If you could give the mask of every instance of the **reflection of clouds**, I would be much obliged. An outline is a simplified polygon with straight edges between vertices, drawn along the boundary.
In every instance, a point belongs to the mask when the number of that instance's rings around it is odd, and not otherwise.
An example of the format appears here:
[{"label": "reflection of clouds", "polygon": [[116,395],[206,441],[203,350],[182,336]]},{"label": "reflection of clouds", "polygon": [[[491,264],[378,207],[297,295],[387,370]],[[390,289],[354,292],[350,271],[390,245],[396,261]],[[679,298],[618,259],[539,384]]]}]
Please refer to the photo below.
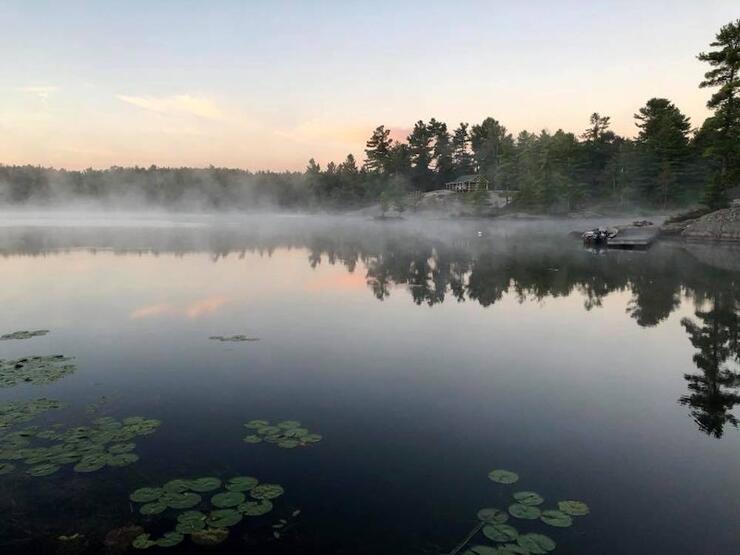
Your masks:
[{"label": "reflection of clouds", "polygon": [[166,315],[176,317],[183,316],[189,319],[196,319],[204,315],[213,314],[230,301],[229,298],[221,295],[217,295],[193,301],[183,306],[171,303],[162,303],[141,307],[131,312],[130,319],[137,319],[162,316]]},{"label": "reflection of clouds", "polygon": [[366,278],[358,272],[352,273],[338,273],[330,275],[320,276],[306,281],[305,288],[308,291],[357,290],[363,290],[367,288]]}]

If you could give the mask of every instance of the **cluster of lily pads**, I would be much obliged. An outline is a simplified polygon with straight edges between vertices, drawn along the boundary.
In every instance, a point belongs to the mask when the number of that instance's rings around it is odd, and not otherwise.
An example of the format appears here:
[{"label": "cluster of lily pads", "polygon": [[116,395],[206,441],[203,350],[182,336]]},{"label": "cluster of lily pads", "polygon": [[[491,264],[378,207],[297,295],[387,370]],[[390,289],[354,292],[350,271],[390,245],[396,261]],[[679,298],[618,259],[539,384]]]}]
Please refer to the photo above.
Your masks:
[{"label": "cluster of lily pads", "polygon": [[47,356],[33,356],[12,360],[6,360],[0,359],[0,387],[10,387],[25,383],[37,385],[52,383],[75,371],[76,366],[70,362],[74,359],[60,355],[49,355]]},{"label": "cluster of lily pads", "polygon": [[0,430],[8,428],[16,424],[28,421],[45,412],[61,408],[65,405],[59,401],[45,398],[38,398],[40,399],[11,401],[0,403]]},{"label": "cluster of lily pads", "polygon": [[250,342],[259,341],[260,339],[256,337],[250,337],[243,335],[235,335],[231,336],[213,336],[209,337],[210,340],[214,340],[222,342]]},{"label": "cluster of lily pads", "polygon": [[[0,474],[6,474],[14,471],[17,463],[21,462],[28,466],[26,474],[36,477],[46,476],[56,473],[62,466],[73,465],[74,471],[84,473],[94,472],[106,467],[124,467],[136,462],[139,458],[135,452],[136,444],[131,441],[138,436],[148,435],[156,431],[160,424],[158,420],[139,417],[130,417],[119,421],[111,417],[103,417],[95,420],[92,426],[82,426],[64,430],[53,427],[43,430],[36,426],[26,428],[0,436]],[[54,401],[40,404],[42,408],[46,406],[57,408]]]},{"label": "cluster of lily pads", "polygon": [[306,428],[301,426],[300,421],[290,420],[282,421],[272,425],[266,420],[257,419],[246,422],[245,427],[254,431],[254,433],[246,436],[244,442],[254,444],[264,442],[276,444],[279,447],[289,449],[297,447],[303,447],[319,442],[323,439],[320,434],[312,433]]},{"label": "cluster of lily pads", "polygon": [[[570,500],[559,501],[556,508],[540,509],[545,500],[541,495],[532,491],[517,491],[512,494],[513,502],[506,511],[495,508],[483,508],[476,513],[480,525],[474,530],[473,537],[480,529],[485,537],[499,545],[495,547],[487,545],[478,545],[468,548],[463,555],[544,555],[555,550],[556,542],[547,535],[538,533],[521,533],[511,523],[510,518],[533,521],[538,520],[547,525],[558,528],[564,528],[572,526],[574,522],[573,518],[587,515],[590,511],[585,502]],[[519,476],[514,472],[502,469],[494,469],[489,474],[489,479],[500,484],[509,485],[518,482]],[[458,547],[463,548],[467,542]]]},{"label": "cluster of lily pads", "polygon": [[44,336],[48,334],[50,330],[20,330],[0,336],[0,341],[9,340],[19,340],[28,339],[39,336]]},{"label": "cluster of lily pads", "polygon": [[[284,493],[283,487],[276,484],[260,483],[258,479],[250,476],[237,476],[223,482],[218,477],[204,477],[190,480],[180,479],[171,480],[160,487],[146,487],[135,490],[129,497],[132,502],[140,504],[139,511],[144,516],[158,515],[169,510],[180,511],[177,515],[175,529],[156,539],[152,539],[151,535],[146,533],[139,535],[132,544],[136,549],[144,549],[155,546],[168,547],[178,545],[187,534],[195,544],[202,545],[215,545],[224,541],[229,535],[228,528],[239,524],[244,517],[254,517],[268,514],[273,508],[272,501]],[[202,507],[210,504],[210,508]]]}]

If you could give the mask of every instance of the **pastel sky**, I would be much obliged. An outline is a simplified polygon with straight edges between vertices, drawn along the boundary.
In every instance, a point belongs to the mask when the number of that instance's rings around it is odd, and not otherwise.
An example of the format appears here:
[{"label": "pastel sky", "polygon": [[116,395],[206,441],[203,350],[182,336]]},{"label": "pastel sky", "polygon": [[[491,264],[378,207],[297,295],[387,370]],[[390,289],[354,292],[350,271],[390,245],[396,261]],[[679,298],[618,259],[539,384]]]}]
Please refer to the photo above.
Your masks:
[{"label": "pastel sky", "polygon": [[117,165],[224,166],[257,169],[303,169],[311,156],[322,162],[342,159],[349,151],[361,158],[366,136],[379,124],[389,125],[400,138],[415,120],[436,117],[453,126],[462,121],[476,123],[490,114],[513,131],[563,128],[580,133],[593,110],[611,116],[615,132],[634,135],[633,113],[651,96],[668,96],[699,126],[706,116],[707,91],[696,88],[706,68],[694,57],[710,43],[720,26],[740,16],[737,0],[563,1],[307,1],[83,1],[0,0],[0,162],[75,168]]}]

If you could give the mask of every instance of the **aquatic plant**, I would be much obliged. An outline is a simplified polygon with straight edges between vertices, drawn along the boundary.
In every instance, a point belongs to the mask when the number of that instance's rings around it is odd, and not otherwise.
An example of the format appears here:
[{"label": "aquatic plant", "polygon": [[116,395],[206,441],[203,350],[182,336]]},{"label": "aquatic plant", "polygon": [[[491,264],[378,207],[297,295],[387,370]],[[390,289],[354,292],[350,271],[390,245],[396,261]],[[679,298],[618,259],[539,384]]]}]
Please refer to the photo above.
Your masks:
[{"label": "aquatic plant", "polygon": [[211,503],[216,507],[222,508],[233,507],[238,505],[245,501],[245,496],[243,493],[234,491],[228,491],[214,495],[211,499]]},{"label": "aquatic plant", "polygon": [[519,534],[517,530],[512,526],[505,524],[491,524],[483,527],[482,532],[488,538],[496,542],[508,542],[515,541]]},{"label": "aquatic plant", "polygon": [[52,383],[67,375],[73,373],[77,367],[69,361],[74,359],[60,355],[50,355],[48,356],[33,356],[10,360],[0,359],[0,387],[11,387],[21,384],[30,384],[39,385]]},{"label": "aquatic plant", "polygon": [[516,518],[522,519],[533,520],[539,518],[541,514],[541,512],[537,507],[524,505],[517,503],[509,506],[508,510],[509,514],[510,514]]},{"label": "aquatic plant", "polygon": [[22,331],[17,331],[0,336],[0,341],[11,340],[21,340],[28,339],[39,336],[44,336],[48,334],[50,330],[20,330]]},{"label": "aquatic plant", "polygon": [[518,481],[519,477],[516,473],[507,470],[499,469],[494,469],[488,475],[491,480],[498,483],[503,484],[512,484]]},{"label": "aquatic plant", "polygon": [[540,520],[544,523],[556,527],[570,527],[573,523],[572,517],[558,510],[546,510],[541,513]]},{"label": "aquatic plant", "polygon": [[279,422],[271,426],[268,420],[256,419],[246,423],[245,427],[255,432],[244,437],[244,442],[254,444],[265,442],[275,444],[279,447],[287,449],[292,449],[298,447],[303,447],[319,442],[323,439],[320,434],[312,433],[306,427],[301,427],[301,422],[294,420],[287,420]]},{"label": "aquatic plant", "polygon": [[226,508],[228,509],[221,509],[212,511],[208,516],[206,523],[208,526],[215,527],[231,527],[241,522],[243,515],[238,510]]},{"label": "aquatic plant", "polygon": [[195,544],[203,546],[212,546],[217,545],[226,540],[229,534],[228,528],[205,528],[205,529],[192,533],[191,538]]},{"label": "aquatic plant", "polygon": [[16,424],[28,421],[48,411],[63,408],[65,405],[59,401],[43,398],[33,400],[17,401],[9,401],[0,403],[0,429],[9,428]]},{"label": "aquatic plant", "polygon": [[586,503],[580,501],[568,500],[558,502],[558,508],[564,513],[571,516],[584,516],[589,514],[590,510]]}]

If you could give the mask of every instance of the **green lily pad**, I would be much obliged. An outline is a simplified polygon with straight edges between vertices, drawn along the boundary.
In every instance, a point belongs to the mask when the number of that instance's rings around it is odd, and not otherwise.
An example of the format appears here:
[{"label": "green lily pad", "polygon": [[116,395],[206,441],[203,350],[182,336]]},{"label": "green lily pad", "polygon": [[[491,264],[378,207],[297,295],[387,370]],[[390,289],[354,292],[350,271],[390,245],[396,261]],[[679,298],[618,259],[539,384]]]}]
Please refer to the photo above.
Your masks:
[{"label": "green lily pad", "polygon": [[225,487],[228,491],[237,492],[243,492],[248,491],[252,489],[259,484],[259,480],[253,477],[247,476],[238,476],[230,479],[227,483]]},{"label": "green lily pad", "polygon": [[139,512],[143,515],[148,516],[163,513],[167,508],[167,504],[160,500],[153,502],[144,504],[139,508]]},{"label": "green lily pad", "polygon": [[257,435],[248,435],[242,440],[246,443],[255,444],[260,443],[263,441],[261,437]]},{"label": "green lily pad", "polygon": [[518,481],[519,477],[516,473],[507,470],[499,469],[493,469],[489,474],[489,478],[493,481],[502,484],[512,484]]},{"label": "green lily pad", "polygon": [[201,493],[209,492],[218,489],[221,485],[221,480],[215,477],[205,477],[191,480],[190,479],[189,485],[191,490]]},{"label": "green lily pad", "polygon": [[543,555],[554,550],[556,546],[556,543],[548,537],[541,534],[531,533],[520,535],[517,539],[518,545],[529,552],[534,555]]},{"label": "green lily pad", "polygon": [[168,482],[164,484],[163,488],[166,492],[171,493],[184,493],[190,489],[190,484],[188,481],[181,479],[175,479]]},{"label": "green lily pad", "polygon": [[278,447],[289,449],[294,448],[299,446],[300,444],[297,440],[286,439],[281,441],[277,442]]},{"label": "green lily pad", "polygon": [[541,514],[541,510],[536,507],[519,504],[512,504],[508,509],[509,513],[516,518],[529,520],[533,520],[539,518]]},{"label": "green lily pad", "polygon": [[139,456],[134,453],[123,453],[119,454],[113,454],[109,455],[108,459],[107,464],[112,467],[122,467],[127,466],[136,462],[139,460]]},{"label": "green lily pad", "polygon": [[156,542],[152,541],[149,534],[141,534],[135,538],[132,543],[132,546],[137,549],[147,549],[156,545]]},{"label": "green lily pad", "polygon": [[3,475],[11,473],[15,470],[15,466],[13,464],[7,463],[0,463],[0,475]]},{"label": "green lily pad", "polygon": [[490,524],[484,526],[482,530],[484,535],[488,538],[496,542],[510,542],[515,541],[519,534],[515,528],[506,524]]},{"label": "green lily pad", "polygon": [[246,516],[260,516],[269,513],[273,508],[273,504],[268,500],[264,499],[260,501],[248,501],[239,505],[236,509]]},{"label": "green lily pad", "polygon": [[520,504],[531,506],[536,506],[542,504],[545,499],[538,494],[534,492],[528,491],[521,491],[513,494],[513,498]]},{"label": "green lily pad", "polygon": [[195,544],[203,546],[213,546],[221,543],[228,538],[229,533],[228,528],[206,528],[191,534],[191,539]]},{"label": "green lily pad", "polygon": [[183,522],[178,522],[175,528],[176,531],[182,534],[189,535],[195,533],[204,529],[206,525],[204,520],[190,520]]},{"label": "green lily pad", "polygon": [[218,508],[225,508],[234,507],[244,502],[246,497],[243,493],[236,491],[229,491],[214,495],[211,499],[211,503]]},{"label": "green lily pad", "polygon": [[480,521],[491,524],[502,524],[506,522],[509,518],[508,514],[498,509],[494,508],[485,508],[478,511],[477,516]]},{"label": "green lily pad", "polygon": [[160,538],[156,541],[156,545],[160,547],[172,547],[177,545],[183,541],[184,535],[178,532],[167,532]]},{"label": "green lily pad", "polygon": [[546,510],[541,513],[540,520],[543,522],[551,526],[564,528],[572,526],[573,522],[572,517],[561,511],[557,510]]},{"label": "green lily pad", "polygon": [[492,547],[480,545],[474,546],[464,552],[463,555],[498,555],[498,550]]},{"label": "green lily pad", "polygon": [[282,429],[276,426],[268,426],[270,425],[261,427],[256,430],[258,435],[263,436],[278,435],[282,433]]},{"label": "green lily pad", "polygon": [[260,419],[256,419],[250,421],[245,424],[245,427],[251,429],[256,429],[264,427],[269,425],[269,421]]},{"label": "green lily pad", "polygon": [[583,502],[579,501],[569,500],[564,501],[559,501],[558,506],[559,510],[568,515],[573,516],[584,516],[589,514],[590,510],[587,504]]},{"label": "green lily pad", "polygon": [[178,522],[201,521],[205,521],[206,515],[200,511],[194,510],[190,510],[179,514],[177,518]]},{"label": "green lily pad", "polygon": [[164,490],[161,488],[157,488],[143,487],[145,488],[140,488],[131,493],[129,497],[130,500],[137,503],[147,503],[152,502],[157,500],[164,494]]},{"label": "green lily pad", "polygon": [[237,524],[243,519],[242,515],[238,510],[232,509],[221,509],[211,512],[206,521],[209,526],[221,528],[222,527],[229,527]]},{"label": "green lily pad", "polygon": [[93,472],[102,469],[108,462],[108,455],[105,453],[89,453],[82,457],[79,463],[74,466],[74,470],[77,472]]},{"label": "green lily pad", "polygon": [[530,551],[527,550],[516,544],[507,544],[499,547],[498,546],[497,555],[530,555]]},{"label": "green lily pad", "polygon": [[136,447],[135,443],[123,443],[119,444],[111,445],[108,449],[109,453],[114,454],[120,454],[127,453],[134,450]]},{"label": "green lily pad", "polygon": [[301,437],[301,441],[304,443],[316,443],[320,442],[323,438],[323,436],[319,434],[314,433],[310,433]]},{"label": "green lily pad", "polygon": [[31,476],[37,477],[41,477],[50,475],[58,471],[60,467],[56,465],[50,464],[39,464],[41,465],[34,466],[27,470],[27,474]]},{"label": "green lily pad", "polygon": [[260,484],[254,488],[250,491],[250,495],[255,499],[272,499],[276,498],[280,496],[284,493],[284,489],[280,485],[274,484]]},{"label": "green lily pad", "polygon": [[169,507],[175,509],[189,509],[199,504],[201,500],[201,496],[195,493],[190,492],[174,493],[167,492],[161,497],[161,502],[165,503]]},{"label": "green lily pad", "polygon": [[291,420],[287,420],[281,422],[276,425],[279,427],[285,429],[299,428],[301,423],[299,421]]}]

